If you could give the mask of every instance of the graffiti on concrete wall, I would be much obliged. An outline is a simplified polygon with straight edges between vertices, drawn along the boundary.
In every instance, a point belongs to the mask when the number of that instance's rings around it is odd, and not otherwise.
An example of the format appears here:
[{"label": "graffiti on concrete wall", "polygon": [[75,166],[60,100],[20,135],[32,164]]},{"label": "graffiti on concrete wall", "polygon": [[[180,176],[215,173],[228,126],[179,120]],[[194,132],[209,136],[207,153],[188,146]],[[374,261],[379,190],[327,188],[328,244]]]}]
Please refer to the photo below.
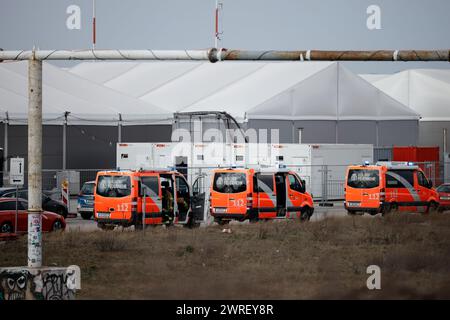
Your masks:
[{"label": "graffiti on concrete wall", "polygon": [[0,300],[70,300],[75,299],[76,289],[79,289],[78,269],[74,268],[54,268],[45,270],[37,270],[22,268],[12,268],[10,269],[0,269]]}]

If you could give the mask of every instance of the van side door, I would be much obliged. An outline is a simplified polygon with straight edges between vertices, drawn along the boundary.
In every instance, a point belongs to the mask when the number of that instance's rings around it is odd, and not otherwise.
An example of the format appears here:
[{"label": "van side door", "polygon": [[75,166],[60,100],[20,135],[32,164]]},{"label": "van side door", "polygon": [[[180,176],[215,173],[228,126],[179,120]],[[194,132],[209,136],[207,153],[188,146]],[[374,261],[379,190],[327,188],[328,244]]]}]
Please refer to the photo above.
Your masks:
[{"label": "van side door", "polygon": [[301,214],[304,197],[304,190],[300,181],[296,175],[289,173],[287,176],[287,207],[288,216],[289,218],[293,213],[297,218],[301,218]]},{"label": "van side door", "polygon": [[426,207],[428,206],[430,199],[434,193],[430,187],[431,184],[422,171],[418,170],[417,173],[417,191],[420,198],[420,205]]},{"label": "van side door", "polygon": [[271,218],[275,218],[277,214],[277,199],[274,186],[274,175],[270,173],[257,173],[253,176],[255,177],[253,187],[254,194],[253,203],[253,210],[258,210],[258,218],[262,219]]},{"label": "van side door", "polygon": [[184,177],[180,175],[176,175],[175,179],[176,191],[176,207],[178,212],[176,212],[176,217],[178,214],[178,222],[187,222],[188,218],[188,213],[189,215],[191,205],[190,192],[189,186]]},{"label": "van side door", "polygon": [[143,196],[145,191],[145,220],[147,224],[157,223],[156,219],[161,218],[162,210],[162,197],[160,189],[160,182],[159,175],[155,174],[153,175],[149,175],[141,176],[140,183],[139,202],[138,204],[139,208],[139,212],[143,213]]},{"label": "van side door", "polygon": [[206,194],[208,190],[206,188],[206,176],[202,175],[198,176],[192,185],[192,192],[191,207],[193,212],[193,216],[195,221],[200,221],[204,220],[205,216]]},{"label": "van side door", "polygon": [[386,171],[386,200],[392,203],[396,203],[401,211],[412,211],[417,209],[416,206],[420,202],[420,198],[417,191],[415,187],[415,174],[414,170],[408,170],[402,169],[398,170],[394,169]]}]

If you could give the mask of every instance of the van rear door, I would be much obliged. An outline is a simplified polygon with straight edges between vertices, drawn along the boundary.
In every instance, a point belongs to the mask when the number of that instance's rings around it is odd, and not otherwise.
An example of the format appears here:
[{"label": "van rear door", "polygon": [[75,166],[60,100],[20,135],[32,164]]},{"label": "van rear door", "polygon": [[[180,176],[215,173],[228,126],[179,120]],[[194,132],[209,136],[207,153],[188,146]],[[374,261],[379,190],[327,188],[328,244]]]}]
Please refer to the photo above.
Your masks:
[{"label": "van rear door", "polygon": [[243,171],[223,171],[215,173],[213,182],[212,203],[214,209],[214,213],[218,215],[223,214],[228,214],[245,215],[247,211],[247,174]]},{"label": "van rear door", "polygon": [[104,174],[106,175],[99,175],[97,181],[95,200],[95,209],[96,217],[100,222],[101,219],[122,220],[131,220],[132,216],[131,213],[132,203],[132,184],[131,175]]},{"label": "van rear door", "polygon": [[380,207],[380,193],[381,189],[380,176],[380,168],[361,168],[351,168],[348,170],[346,190],[346,194],[345,196],[348,209],[352,209],[357,210],[358,208],[365,209],[376,209]]}]

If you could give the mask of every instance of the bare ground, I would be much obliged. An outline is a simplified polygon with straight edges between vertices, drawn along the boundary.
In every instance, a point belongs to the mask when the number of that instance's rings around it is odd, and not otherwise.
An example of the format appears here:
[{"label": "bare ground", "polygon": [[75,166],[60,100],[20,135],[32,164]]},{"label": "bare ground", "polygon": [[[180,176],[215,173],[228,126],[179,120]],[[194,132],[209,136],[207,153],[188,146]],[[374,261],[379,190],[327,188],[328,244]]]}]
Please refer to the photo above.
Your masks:
[{"label": "bare ground", "polygon": [[[145,232],[123,231],[67,232],[44,235],[44,264],[51,266],[80,265],[82,273],[82,289],[78,295],[79,299],[354,299],[392,299],[405,298],[450,299],[450,214],[421,215],[417,214],[399,214],[394,216],[370,218],[362,217],[331,218],[316,222],[304,223],[289,221],[272,222],[241,225],[233,225],[231,234],[222,233],[222,228],[218,226],[190,230],[182,228],[148,228]],[[4,243],[0,246],[0,266],[12,266],[23,265],[26,261],[26,236],[16,241]],[[374,264],[381,267],[381,290],[369,291],[366,286],[367,276],[366,267]]]}]

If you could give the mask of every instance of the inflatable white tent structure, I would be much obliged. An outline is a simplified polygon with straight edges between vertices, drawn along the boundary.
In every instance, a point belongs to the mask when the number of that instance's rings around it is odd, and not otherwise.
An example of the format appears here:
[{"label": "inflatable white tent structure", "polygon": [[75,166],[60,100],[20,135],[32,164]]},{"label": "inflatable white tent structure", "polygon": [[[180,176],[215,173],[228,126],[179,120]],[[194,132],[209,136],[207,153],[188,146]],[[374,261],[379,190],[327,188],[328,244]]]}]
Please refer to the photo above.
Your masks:
[{"label": "inflatable white tent structure", "polygon": [[[391,97],[351,72],[338,62],[225,62],[214,64],[199,62],[102,62],[98,63],[82,63],[71,69],[72,73],[175,113],[187,114],[192,120],[192,114],[210,111],[225,111],[232,116],[246,128],[279,129],[281,142],[299,142],[295,131],[301,129],[306,142],[335,143],[369,143],[385,145],[400,144],[414,144],[417,140],[417,122],[419,115]],[[362,135],[355,135],[352,126],[366,130]],[[402,130],[396,133],[397,127]],[[359,137],[364,141],[356,141]]]},{"label": "inflatable white tent structure", "polygon": [[[450,130],[450,70],[432,69],[415,69],[401,72],[379,79],[373,79],[372,84],[395,99],[421,115],[419,126],[419,144],[424,145],[439,145],[442,154],[447,153],[450,147],[448,140],[447,134]],[[448,143],[444,147],[444,140]]]}]

